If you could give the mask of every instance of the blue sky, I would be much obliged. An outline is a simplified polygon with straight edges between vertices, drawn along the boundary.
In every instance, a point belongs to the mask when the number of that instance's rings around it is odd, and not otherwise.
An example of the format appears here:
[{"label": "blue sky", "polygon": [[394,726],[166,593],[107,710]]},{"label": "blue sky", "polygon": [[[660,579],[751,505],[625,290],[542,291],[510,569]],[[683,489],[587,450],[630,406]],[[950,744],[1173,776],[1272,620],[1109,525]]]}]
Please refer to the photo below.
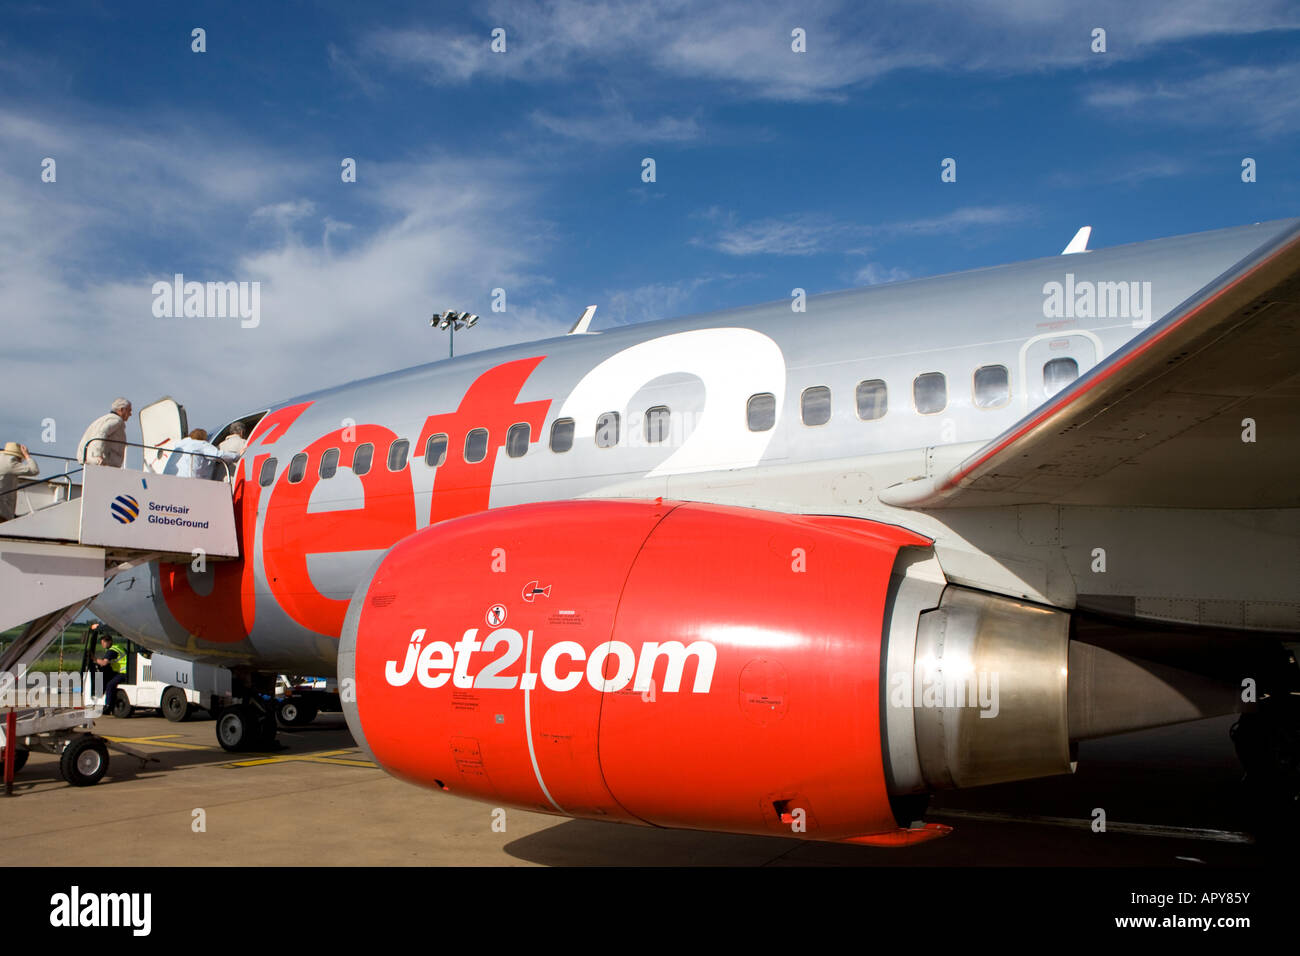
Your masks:
[{"label": "blue sky", "polygon": [[[1300,214],[1300,5],[1276,2],[933,2],[669,3],[304,4],[8,4],[0,29],[0,292],[7,345],[0,438],[39,446],[42,419],[57,421],[56,450],[69,454],[85,424],[121,392],[140,406],[165,393],[186,403],[192,424],[215,427],[268,401],[445,355],[445,337],[427,328],[429,312],[451,307],[483,313],[483,324],[457,341],[460,352],[563,333],[589,302],[599,304],[595,328],[785,298],[796,285],[813,293],[1057,254],[1080,224],[1094,225],[1094,247]],[[157,319],[151,312],[153,282],[180,272],[193,281],[260,281],[262,322],[255,330],[228,319]],[[1241,183],[1242,157],[1258,161],[1258,182]],[[340,182],[342,158],[357,159],[358,182]],[[506,289],[507,312],[491,314],[491,289]],[[940,182],[943,158],[957,159],[957,182]],[[206,29],[206,53],[191,52],[192,28]],[[41,182],[43,158],[57,160],[57,181]],[[1106,29],[1106,53],[1091,52],[1093,28]],[[641,182],[643,158],[655,159],[657,182]],[[806,53],[791,51],[793,28],[806,30]],[[496,27],[505,30],[506,52],[488,49]]]}]

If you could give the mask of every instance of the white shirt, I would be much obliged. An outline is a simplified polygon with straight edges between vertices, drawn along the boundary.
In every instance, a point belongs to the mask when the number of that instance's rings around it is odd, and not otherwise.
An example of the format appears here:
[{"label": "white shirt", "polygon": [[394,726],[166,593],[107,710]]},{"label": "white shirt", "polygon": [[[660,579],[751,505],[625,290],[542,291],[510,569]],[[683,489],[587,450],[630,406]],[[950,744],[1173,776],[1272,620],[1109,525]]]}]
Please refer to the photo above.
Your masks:
[{"label": "white shirt", "polygon": [[221,450],[208,442],[186,437],[175,444],[174,451],[180,453],[190,452],[198,454],[177,454],[173,456],[176,461],[176,475],[183,477],[191,477],[210,479],[217,473],[217,477],[224,477],[225,469],[216,469],[216,459],[220,458],[230,462],[236,461],[240,455],[233,452]]}]

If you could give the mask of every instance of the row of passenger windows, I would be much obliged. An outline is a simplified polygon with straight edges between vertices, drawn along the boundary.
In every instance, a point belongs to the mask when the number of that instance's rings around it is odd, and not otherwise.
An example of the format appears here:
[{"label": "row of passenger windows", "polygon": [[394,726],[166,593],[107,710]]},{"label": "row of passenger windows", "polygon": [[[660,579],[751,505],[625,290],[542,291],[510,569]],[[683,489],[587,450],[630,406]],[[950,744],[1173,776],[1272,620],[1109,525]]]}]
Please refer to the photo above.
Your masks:
[{"label": "row of passenger windows", "polygon": [[[979,367],[973,375],[973,401],[977,408],[999,408],[1010,401],[1009,372],[1003,364]],[[912,382],[912,401],[920,414],[941,413],[948,405],[947,379],[941,372],[920,373]],[[883,418],[888,409],[888,387],[882,379],[860,381],[855,390],[857,418],[867,422]],[[815,385],[803,390],[800,401],[801,422],[807,426],[825,425],[831,419],[831,388]],[[757,393],[748,399],[746,412],[747,426],[753,432],[767,431],[775,426],[776,400],[773,393]],[[1078,363],[1072,358],[1050,359],[1043,368],[1045,393],[1050,396],[1078,377]],[[643,437],[648,444],[661,443],[668,439],[671,415],[667,405],[648,408],[643,417]],[[613,447],[619,443],[621,416],[613,410],[597,416],[594,437],[596,447]],[[489,429],[476,427],[467,433],[463,448],[463,461],[473,464],[485,460],[489,449]],[[562,453],[572,450],[576,425],[572,418],[561,418],[552,423],[549,446],[553,452]],[[523,457],[532,439],[530,424],[520,423],[508,428],[505,446],[509,458]],[[427,439],[422,453],[426,466],[437,468],[447,461],[449,435],[436,434]],[[408,463],[410,440],[396,439],[388,446],[386,466],[391,473],[403,470]],[[375,448],[372,442],[356,446],[351,470],[360,477],[372,468]],[[322,480],[332,478],[337,472],[341,450],[332,447],[322,454],[317,473]],[[300,483],[306,475],[308,455],[301,451],[290,460],[288,482]],[[269,486],[274,480],[278,459],[267,458],[259,474],[259,484]]]},{"label": "row of passenger windows", "polygon": [[[991,365],[976,369],[972,381],[972,396],[975,407],[991,409],[1005,406],[1010,400],[1011,392],[1008,368],[1002,365]],[[948,406],[948,389],[946,376],[938,371],[919,374],[912,383],[912,403],[920,414],[938,414]],[[883,418],[888,409],[888,387],[882,379],[861,381],[855,388],[856,412],[859,419],[869,422]],[[826,386],[814,386],[803,390],[800,401],[801,422],[808,426],[824,425],[831,419],[831,389]],[[1051,359],[1043,366],[1044,390],[1049,397],[1079,377],[1078,363],[1074,358]],[[770,392],[751,396],[747,408],[747,423],[750,431],[766,431],[775,425],[775,397]]]},{"label": "row of passenger windows", "polygon": [[[646,411],[644,418],[644,434],[647,443],[661,443],[668,438],[670,411],[666,406],[656,406]],[[467,433],[463,450],[464,461],[471,464],[484,461],[489,448],[489,433],[487,428],[476,428]],[[612,447],[618,443],[620,416],[617,412],[608,412],[598,416],[594,443],[599,447]],[[575,423],[571,417],[555,420],[551,428],[550,447],[553,452],[567,452],[573,447]],[[517,458],[526,454],[531,438],[531,425],[519,422],[508,429],[505,446],[508,457]],[[423,457],[426,466],[437,468],[447,462],[448,434],[436,434],[426,440]],[[410,449],[409,439],[396,439],[388,447],[386,465],[389,471],[397,472],[406,468]],[[375,448],[373,442],[357,445],[351,470],[360,477],[371,470]],[[330,479],[336,474],[340,458],[340,449],[331,447],[322,454],[318,472],[320,479]],[[289,483],[299,483],[305,477],[308,459],[307,452],[299,452],[289,461],[288,478]],[[273,457],[264,462],[259,475],[259,484],[267,486],[273,483],[279,460]]]}]

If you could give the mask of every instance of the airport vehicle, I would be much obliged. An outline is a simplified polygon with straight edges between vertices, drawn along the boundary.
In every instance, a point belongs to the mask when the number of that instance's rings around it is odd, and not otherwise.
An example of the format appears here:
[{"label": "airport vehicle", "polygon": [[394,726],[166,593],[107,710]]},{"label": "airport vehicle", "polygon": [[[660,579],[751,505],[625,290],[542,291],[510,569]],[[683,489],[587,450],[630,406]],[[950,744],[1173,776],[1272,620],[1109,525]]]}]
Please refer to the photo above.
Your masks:
[{"label": "airport vehicle", "polygon": [[[217,714],[230,694],[230,673],[227,669],[154,652],[132,641],[123,639],[120,643],[127,653],[127,667],[124,680],[116,686],[114,698],[111,704],[105,703],[112,717],[129,718],[138,709],[156,710],[171,722],[185,721],[197,710],[202,709]],[[88,634],[86,646],[83,650],[82,672],[91,670],[92,645],[94,637]]]},{"label": "airport vehicle", "polygon": [[[195,567],[155,561],[119,574],[92,606],[102,619],[146,645],[232,669],[240,702],[223,712],[228,749],[256,746],[274,733],[273,675],[336,670],[353,736],[390,773],[436,790],[555,814],[655,825],[907,846],[948,832],[923,818],[932,791],[1070,773],[1079,740],[1240,711],[1234,738],[1261,808],[1295,815],[1300,555],[1300,220],[1291,219],[1088,251],[931,278],[595,332],[481,352],[323,390],[242,416],[250,436],[232,488],[241,558]],[[153,447],[184,432],[183,408],[157,405],[143,437]]]},{"label": "airport vehicle", "polygon": [[342,708],[336,680],[322,677],[310,677],[298,678],[280,674],[276,684],[276,716],[282,726],[297,727],[309,724],[322,712],[340,712]]}]

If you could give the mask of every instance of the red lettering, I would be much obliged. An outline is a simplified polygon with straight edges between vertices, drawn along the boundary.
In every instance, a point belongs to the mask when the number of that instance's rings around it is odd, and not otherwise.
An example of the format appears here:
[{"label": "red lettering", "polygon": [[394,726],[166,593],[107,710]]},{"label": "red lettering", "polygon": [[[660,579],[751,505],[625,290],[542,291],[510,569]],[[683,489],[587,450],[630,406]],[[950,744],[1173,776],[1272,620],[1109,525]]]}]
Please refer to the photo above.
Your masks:
[{"label": "red lettering", "polygon": [[[159,575],[162,595],[171,615],[193,636],[215,643],[238,643],[251,633],[255,616],[255,590],[254,563],[249,551],[256,537],[256,526],[261,490],[258,477],[262,464],[270,455],[256,453],[260,448],[274,443],[309,406],[309,402],[280,409],[264,416],[249,438],[244,457],[236,471],[232,497],[240,556],[237,560],[211,562],[212,588],[206,595],[195,591],[190,581],[188,563],[159,563]],[[252,463],[252,480],[246,482],[244,476],[249,459]]]},{"label": "red lettering", "polygon": [[[428,437],[442,433],[448,436],[447,459],[437,470],[431,503],[430,524],[488,509],[496,458],[503,448],[509,426],[526,422],[530,427],[530,443],[539,441],[542,424],[551,403],[545,400],[514,404],[528,377],[545,356],[506,362],[483,373],[472,384],[455,412],[431,416],[426,421],[412,455],[423,456]],[[481,462],[465,462],[464,447],[466,437],[473,428],[487,428],[489,433],[488,454]]]},{"label": "red lettering", "polygon": [[[409,467],[393,473],[385,466],[388,448],[397,435],[382,426],[370,424],[355,427],[355,441],[343,442],[343,428],[330,433],[306,448],[309,466],[302,482],[289,483],[287,468],[273,488],[267,504],[262,543],[264,566],[270,588],[284,611],[302,626],[322,634],[338,637],[351,593],[322,594],[313,583],[308,572],[308,555],[384,549],[416,530],[414,495]],[[360,479],[364,498],[346,509],[309,512],[308,507],[313,492],[320,483],[319,466],[323,453],[330,448],[340,448],[339,468],[352,468],[359,444],[374,444],[372,465]]]}]

